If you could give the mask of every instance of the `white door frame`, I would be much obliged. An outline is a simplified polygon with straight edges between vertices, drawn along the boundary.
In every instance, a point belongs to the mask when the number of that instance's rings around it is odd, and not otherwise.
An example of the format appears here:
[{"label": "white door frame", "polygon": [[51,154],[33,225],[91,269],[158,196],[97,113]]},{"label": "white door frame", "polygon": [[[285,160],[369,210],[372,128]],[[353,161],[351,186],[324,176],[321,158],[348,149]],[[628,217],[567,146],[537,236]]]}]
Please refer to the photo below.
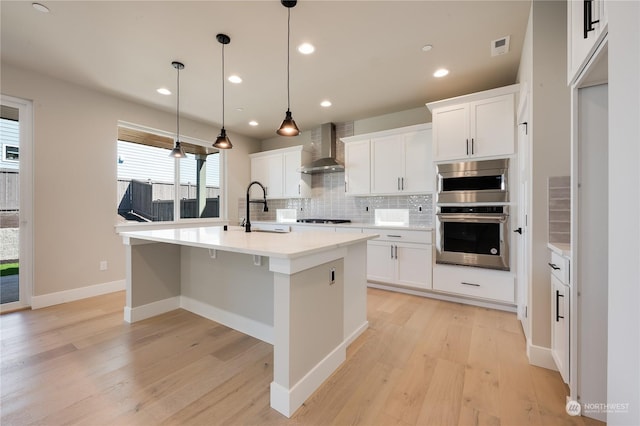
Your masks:
[{"label": "white door frame", "polygon": [[532,217],[530,212],[531,204],[531,155],[530,134],[532,129],[530,118],[528,91],[528,86],[524,83],[520,92],[520,100],[517,113],[518,161],[517,167],[518,203],[516,222],[516,227],[522,228],[522,234],[517,237],[517,313],[522,325],[527,341],[531,339],[530,320],[531,310],[529,306],[530,296],[531,270],[531,240],[529,236],[528,218]]},{"label": "white door frame", "polygon": [[20,260],[19,277],[19,301],[0,305],[0,313],[30,306],[33,289],[33,252],[33,220],[34,216],[33,187],[33,175],[34,171],[33,162],[33,105],[32,101],[22,99],[4,95],[0,95],[0,103],[19,110],[20,138],[19,179],[20,183],[19,244],[19,256]]}]

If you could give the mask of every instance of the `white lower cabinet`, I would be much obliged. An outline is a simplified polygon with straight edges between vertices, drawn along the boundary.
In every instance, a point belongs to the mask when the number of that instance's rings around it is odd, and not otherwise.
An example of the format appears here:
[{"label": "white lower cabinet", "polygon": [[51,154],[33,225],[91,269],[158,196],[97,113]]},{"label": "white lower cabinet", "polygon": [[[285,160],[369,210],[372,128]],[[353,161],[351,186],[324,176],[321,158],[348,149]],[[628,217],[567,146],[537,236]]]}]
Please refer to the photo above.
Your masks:
[{"label": "white lower cabinet", "polygon": [[511,304],[515,304],[515,282],[513,272],[495,270],[472,267],[436,264],[433,273],[433,289],[443,292],[459,295]]},{"label": "white lower cabinet", "polygon": [[569,325],[570,321],[569,314],[569,309],[570,295],[569,286],[565,285],[554,276],[552,275],[551,279],[552,295],[552,344],[551,353],[564,382],[569,384]]},{"label": "white lower cabinet", "polygon": [[384,229],[364,229],[363,232],[381,234],[378,239],[368,241],[367,254],[367,277],[369,281],[389,284],[393,284],[422,289],[431,289],[432,281],[432,254],[431,231],[402,231],[382,228]]},{"label": "white lower cabinet", "polygon": [[551,269],[551,311],[552,315],[551,322],[551,353],[564,382],[570,384],[570,357],[570,316],[570,262],[568,258],[552,251],[551,253],[549,265]]}]

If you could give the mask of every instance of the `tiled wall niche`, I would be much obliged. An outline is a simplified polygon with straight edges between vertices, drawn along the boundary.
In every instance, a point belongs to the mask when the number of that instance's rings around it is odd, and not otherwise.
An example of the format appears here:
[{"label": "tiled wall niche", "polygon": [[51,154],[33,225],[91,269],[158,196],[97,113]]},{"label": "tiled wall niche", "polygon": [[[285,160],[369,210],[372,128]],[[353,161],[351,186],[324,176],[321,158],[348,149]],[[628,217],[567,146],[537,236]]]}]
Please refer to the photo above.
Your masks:
[{"label": "tiled wall niche", "polygon": [[548,210],[549,232],[548,241],[552,243],[570,243],[571,237],[571,189],[571,180],[570,176],[563,176],[559,177],[549,177],[548,182]]},{"label": "tiled wall niche", "polygon": [[[344,172],[337,173],[324,173],[312,175],[312,198],[304,199],[292,199],[268,200],[269,212],[262,212],[262,204],[251,204],[251,220],[276,221],[276,209],[296,209],[298,218],[349,219],[353,222],[368,224],[374,224],[374,209],[409,209],[410,226],[433,226],[433,194],[386,196],[372,196],[360,197],[346,196],[344,183],[345,181]],[[344,145],[339,138],[353,136],[353,122],[336,123],[336,157],[338,161],[344,162]],[[312,157],[315,161],[319,156],[320,128],[311,131],[311,143]],[[246,217],[246,204],[245,199],[238,199],[238,217],[242,218]]]}]

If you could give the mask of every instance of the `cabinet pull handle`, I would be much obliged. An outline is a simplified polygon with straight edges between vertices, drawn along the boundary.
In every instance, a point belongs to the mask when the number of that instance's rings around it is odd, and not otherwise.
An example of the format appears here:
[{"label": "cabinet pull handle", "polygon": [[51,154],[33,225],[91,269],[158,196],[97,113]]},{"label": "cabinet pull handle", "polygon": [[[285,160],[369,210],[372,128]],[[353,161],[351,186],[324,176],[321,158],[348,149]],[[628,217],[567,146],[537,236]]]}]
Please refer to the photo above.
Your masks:
[{"label": "cabinet pull handle", "polygon": [[391,257],[389,258],[393,259],[394,257],[393,247],[395,246],[391,245],[390,248],[391,252],[390,255]]},{"label": "cabinet pull handle", "polygon": [[328,284],[333,285],[335,282],[336,277],[335,279],[336,272],[335,268],[331,268],[330,271],[330,283]]},{"label": "cabinet pull handle", "polygon": [[584,0],[583,13],[584,22],[583,23],[583,38],[586,39],[588,38],[588,32],[592,31],[595,29],[592,24],[599,23],[599,20],[592,21],[593,15],[593,0]]},{"label": "cabinet pull handle", "polygon": [[465,282],[461,282],[461,284],[470,286],[479,287],[480,287],[480,284]]},{"label": "cabinet pull handle", "polygon": [[394,246],[395,254],[394,258],[397,259],[398,257],[398,249],[397,245]]},{"label": "cabinet pull handle", "polygon": [[347,181],[344,182],[345,193],[347,193]]},{"label": "cabinet pull handle", "polygon": [[552,263],[548,263],[549,266],[554,270],[560,270],[561,268],[556,265]]},{"label": "cabinet pull handle", "polygon": [[388,237],[397,238],[401,238],[402,236],[400,235],[390,234],[385,235]]},{"label": "cabinet pull handle", "polygon": [[559,313],[559,297],[564,297],[564,295],[560,295],[559,290],[556,290],[556,322],[559,322],[559,319],[564,319],[564,316],[560,316]]},{"label": "cabinet pull handle", "polygon": [[301,192],[301,186],[299,183],[298,188],[298,193],[300,196]]},{"label": "cabinet pull handle", "polygon": [[471,141],[471,154],[474,155],[475,153],[474,142],[474,138],[472,138]]},{"label": "cabinet pull handle", "polygon": [[403,190],[405,189],[404,182],[404,177],[402,177],[401,180],[401,189]]},{"label": "cabinet pull handle", "polygon": [[469,153],[469,141],[470,140],[466,139],[466,154],[468,157]]},{"label": "cabinet pull handle", "polygon": [[397,188],[399,192],[400,189],[400,177],[398,177],[397,180]]}]

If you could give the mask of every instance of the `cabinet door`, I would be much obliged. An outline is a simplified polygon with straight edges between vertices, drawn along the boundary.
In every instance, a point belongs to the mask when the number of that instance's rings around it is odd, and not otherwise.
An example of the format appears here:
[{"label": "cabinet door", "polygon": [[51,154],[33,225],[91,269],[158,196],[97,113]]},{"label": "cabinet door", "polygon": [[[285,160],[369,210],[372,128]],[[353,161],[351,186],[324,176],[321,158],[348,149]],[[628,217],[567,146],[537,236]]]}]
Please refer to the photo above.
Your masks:
[{"label": "cabinet door", "polygon": [[487,156],[508,155],[514,153],[515,116],[514,115],[514,94],[509,94],[471,103],[470,106],[470,120],[471,130],[470,155],[475,156]]},{"label": "cabinet door", "polygon": [[[267,190],[267,198],[281,198],[283,195],[283,164],[282,160],[283,156],[280,154],[275,155],[269,155],[251,158],[251,171],[252,181],[259,181]],[[263,197],[262,190],[255,184],[251,189],[251,199],[256,198],[258,199]]]},{"label": "cabinet door", "polygon": [[391,283],[395,281],[395,262],[393,248],[393,244],[389,242],[377,241],[369,241],[367,244],[367,278],[371,280]]},{"label": "cabinet door", "polygon": [[433,131],[433,157],[435,161],[465,158],[469,155],[468,151],[469,125],[468,119],[469,115],[468,104],[463,104],[439,108],[432,111]]},{"label": "cabinet door", "polygon": [[594,0],[591,4],[591,26],[592,30],[585,33],[585,4],[584,0],[569,0],[567,3],[568,11],[568,82],[571,83],[578,75],[582,70],[594,52],[601,39],[607,25],[607,1],[603,0]]},{"label": "cabinet door", "polygon": [[401,182],[404,171],[404,140],[403,135],[394,135],[385,137],[375,138],[371,139],[371,193],[376,194],[394,194],[402,191]]},{"label": "cabinet door", "polygon": [[369,140],[350,142],[345,144],[345,191],[347,195],[368,195],[370,192],[370,144]]},{"label": "cabinet door", "polygon": [[283,154],[283,196],[289,198],[310,197],[311,176],[298,171],[302,165],[303,151],[292,151]]},{"label": "cabinet door", "polygon": [[404,136],[405,156],[405,168],[403,184],[403,192],[419,193],[422,192],[430,192],[434,190],[435,171],[432,159],[432,133],[430,129],[408,134]]},{"label": "cabinet door", "polygon": [[432,286],[432,246],[421,244],[408,244],[398,243],[396,246],[396,257],[397,283],[403,285],[425,289],[430,289]]},{"label": "cabinet door", "polygon": [[554,275],[551,276],[552,298],[551,302],[552,310],[552,356],[561,375],[565,383],[569,383],[569,291],[568,287],[561,283]]}]

